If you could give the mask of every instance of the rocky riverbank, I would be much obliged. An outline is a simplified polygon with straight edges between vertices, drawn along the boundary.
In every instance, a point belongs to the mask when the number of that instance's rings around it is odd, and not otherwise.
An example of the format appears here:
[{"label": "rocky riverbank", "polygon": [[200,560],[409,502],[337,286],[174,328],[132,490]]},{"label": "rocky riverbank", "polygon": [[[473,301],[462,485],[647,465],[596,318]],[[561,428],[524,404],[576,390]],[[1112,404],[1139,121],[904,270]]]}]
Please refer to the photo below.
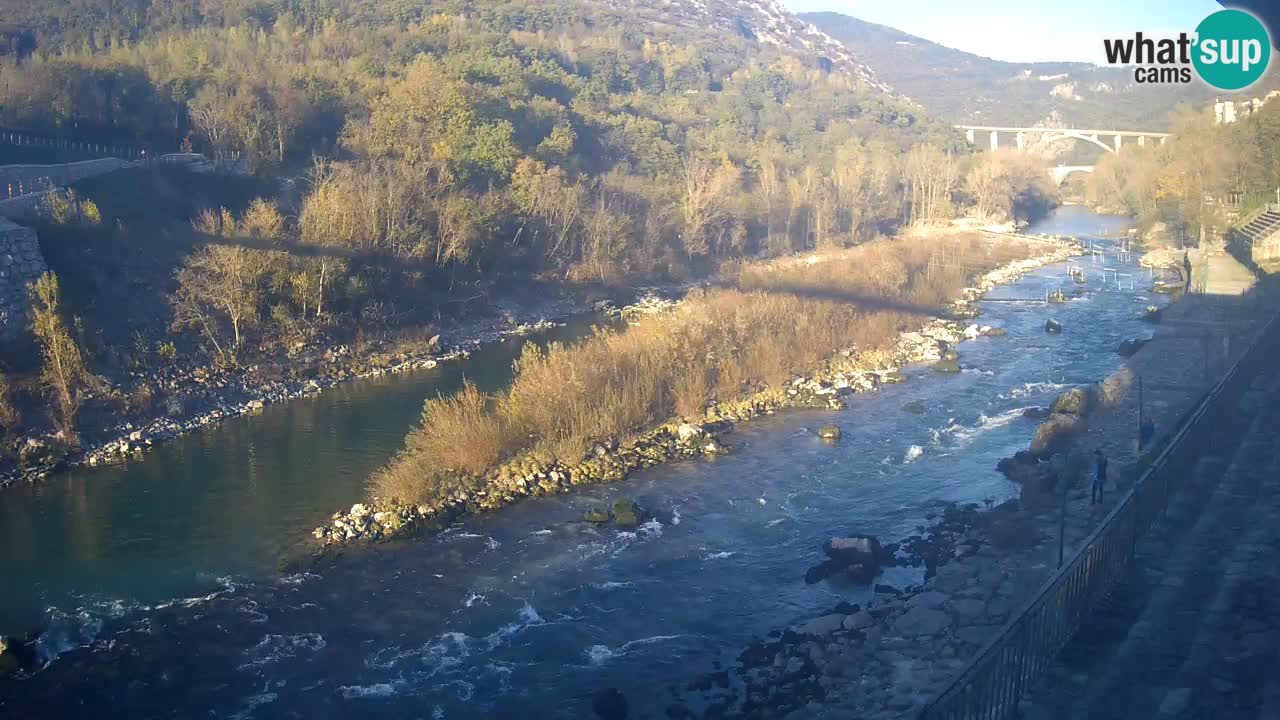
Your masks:
[{"label": "rocky riverbank", "polygon": [[823,615],[774,632],[743,650],[732,667],[697,678],[681,691],[681,699],[666,710],[670,718],[903,718],[923,705],[1010,616],[1043,579],[1046,572],[1042,555],[1052,538],[1023,520],[1014,503],[986,512],[974,505],[947,507],[933,527],[904,541],[893,556],[897,565],[926,566],[926,583],[905,591],[877,584],[874,599],[865,606],[842,602]]},{"label": "rocky riverbank", "polygon": [[880,384],[901,382],[900,369],[910,364],[930,362],[941,372],[959,372],[958,355],[954,348],[960,341],[989,333],[998,334],[999,330],[967,321],[978,315],[973,303],[994,287],[1012,281],[1037,268],[1071,258],[1079,252],[1077,245],[1052,243],[1041,256],[1011,262],[984,275],[947,309],[949,317],[932,320],[917,331],[904,333],[890,352],[849,348],[807,377],[795,377],[783,387],[767,387],[740,401],[710,406],[699,419],[674,419],[626,443],[598,444],[586,458],[570,464],[525,457],[506,463],[480,477],[463,476],[447,498],[424,504],[407,504],[376,497],[338,513],[312,533],[322,545],[403,537],[443,527],[460,514],[496,509],[522,497],[562,492],[578,485],[621,480],[633,471],[673,460],[727,451],[721,439],[737,423],[787,408],[810,407],[843,408],[845,395],[875,390]]},{"label": "rocky riverbank", "polygon": [[[1056,399],[1031,441],[1030,449],[1002,462],[999,469],[1022,487],[1021,498],[984,513],[974,506],[952,509],[922,537],[935,552],[936,565],[926,570],[923,583],[900,594],[878,586],[874,600],[865,608],[843,603],[826,614],[779,630],[745,650],[731,668],[695,680],[668,710],[669,717],[867,719],[914,717],[926,703],[935,698],[1057,568],[1059,523],[1063,521],[1065,555],[1072,556],[1142,469],[1143,454],[1157,451],[1216,378],[1199,376],[1196,364],[1205,362],[1192,337],[1170,331],[1138,347],[1122,368],[1096,384],[1068,389]],[[1178,321],[1201,324],[1222,322],[1227,314],[1240,323],[1225,355],[1212,363],[1220,371],[1243,352],[1262,323],[1258,316],[1219,306],[1219,301],[1193,295],[1165,309]],[[1085,478],[1087,467],[1080,457],[1095,448],[1102,449],[1111,464],[1108,504],[1091,505]],[[1152,442],[1140,450],[1134,433],[1138,425],[1135,375],[1160,384],[1147,387],[1143,416],[1151,424]],[[1060,500],[1065,497],[1066,512],[1060,516]]]},{"label": "rocky riverbank", "polygon": [[624,318],[666,310],[686,288],[680,287],[643,288],[623,303],[610,299],[593,302],[574,296],[547,299],[534,305],[494,303],[491,316],[447,327],[425,342],[371,341],[358,350],[344,344],[298,347],[277,362],[224,369],[187,360],[162,370],[134,374],[127,387],[148,387],[150,395],[160,397],[152,411],[89,434],[75,452],[67,451],[57,434],[28,434],[15,440],[16,463],[0,470],[0,488],[16,483],[40,481],[59,471],[78,466],[94,466],[135,460],[152,447],[227,419],[260,412],[268,405],[313,396],[346,381],[434,368],[439,364],[465,358],[479,347],[513,337],[524,337],[563,324],[571,318],[593,312]]}]

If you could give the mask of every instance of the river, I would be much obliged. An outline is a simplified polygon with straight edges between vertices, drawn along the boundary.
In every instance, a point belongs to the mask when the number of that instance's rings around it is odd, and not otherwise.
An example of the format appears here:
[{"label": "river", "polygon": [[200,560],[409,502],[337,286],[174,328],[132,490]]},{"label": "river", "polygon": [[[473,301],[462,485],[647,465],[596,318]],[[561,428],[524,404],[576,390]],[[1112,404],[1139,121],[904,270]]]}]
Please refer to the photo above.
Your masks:
[{"label": "river", "polygon": [[[313,526],[333,510],[360,499],[365,476],[399,447],[425,396],[457,387],[463,373],[491,388],[507,380],[514,342],[425,374],[357,383],[185,438],[124,467],[80,471],[0,496],[0,565],[10,588],[0,621],[50,627],[43,651],[67,653],[31,679],[0,685],[0,715],[41,707],[47,717],[78,715],[87,708],[110,708],[121,717],[375,717],[590,717],[590,693],[605,686],[622,689],[637,717],[660,717],[676,686],[733,658],[751,638],[844,601],[866,601],[867,589],[803,583],[804,569],[820,559],[819,545],[834,532],[862,532],[893,540],[914,532],[944,502],[1000,502],[1017,492],[994,468],[997,460],[1025,447],[1034,427],[1022,410],[1047,405],[1065,385],[1101,379],[1120,365],[1119,341],[1149,332],[1138,318],[1143,307],[1161,302],[1134,263],[1108,251],[1105,261],[1081,261],[1091,276],[1082,296],[1059,306],[1042,302],[1046,288],[1073,287],[1062,264],[1045,268],[989,294],[981,322],[1006,328],[1008,335],[963,343],[959,375],[910,368],[908,383],[853,397],[846,412],[795,411],[741,425],[729,438],[732,455],[652,468],[621,483],[523,501],[493,514],[467,519],[439,536],[346,551],[301,574],[276,570]],[[1121,232],[1127,221],[1065,206],[1030,231],[1093,237]],[[617,498],[635,499],[658,516],[634,533],[578,523],[584,511]],[[1103,266],[1139,276],[1135,291],[1102,284]],[[829,421],[842,427],[844,437],[835,445],[819,442],[813,430]],[[894,570],[882,580],[903,586],[919,579],[914,570]],[[1061,336],[1042,330],[1049,316],[1063,322]],[[902,409],[912,400],[924,404],[923,414]]]}]

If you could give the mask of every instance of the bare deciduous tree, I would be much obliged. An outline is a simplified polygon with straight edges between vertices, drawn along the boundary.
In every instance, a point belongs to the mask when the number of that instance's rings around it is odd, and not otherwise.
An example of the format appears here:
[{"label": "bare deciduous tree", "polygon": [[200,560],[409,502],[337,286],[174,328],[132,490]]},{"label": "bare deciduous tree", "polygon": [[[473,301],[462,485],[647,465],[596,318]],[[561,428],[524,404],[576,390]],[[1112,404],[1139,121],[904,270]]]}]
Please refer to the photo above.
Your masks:
[{"label": "bare deciduous tree", "polygon": [[907,188],[910,208],[910,221],[914,223],[949,218],[951,211],[950,193],[955,189],[958,175],[957,163],[954,156],[930,145],[917,145],[906,154],[903,164],[903,173]]},{"label": "bare deciduous tree", "polygon": [[731,161],[725,160],[718,163],[696,155],[685,156],[682,166],[682,194],[679,207],[682,224],[682,245],[689,256],[706,254],[709,248],[707,233],[708,229],[729,219],[728,201],[741,187],[741,171]]},{"label": "bare deciduous tree", "polygon": [[60,288],[57,275],[47,271],[29,286],[34,322],[34,333],[42,352],[41,382],[48,393],[52,395],[56,412],[55,421],[70,437],[74,432],[74,426],[81,399],[80,394],[88,375],[81,351],[62,316]]},{"label": "bare deciduous tree", "polygon": [[[251,248],[238,244],[208,244],[191,254],[177,272],[178,287],[171,299],[175,328],[195,327],[201,331],[224,362],[234,363],[236,352],[242,345],[246,331],[258,324],[264,279],[274,258],[272,252]],[[242,228],[224,208],[220,214],[207,211],[196,220],[197,229],[234,239]],[[230,325],[232,333],[230,345],[221,339],[220,325],[224,322]]]}]

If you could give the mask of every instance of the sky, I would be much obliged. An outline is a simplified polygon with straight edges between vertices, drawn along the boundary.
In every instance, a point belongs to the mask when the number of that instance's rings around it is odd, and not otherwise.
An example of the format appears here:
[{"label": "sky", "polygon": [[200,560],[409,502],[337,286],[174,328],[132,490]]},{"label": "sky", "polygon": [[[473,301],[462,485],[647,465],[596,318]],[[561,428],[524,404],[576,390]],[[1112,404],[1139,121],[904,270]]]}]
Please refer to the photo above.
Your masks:
[{"label": "sky", "polygon": [[1206,15],[1223,8],[1211,0],[781,0],[793,12],[834,11],[887,26],[957,49],[1010,62],[1067,61],[1104,62],[1102,38],[1131,36],[1138,30],[1149,36],[1174,36],[1183,31],[1191,32]]}]

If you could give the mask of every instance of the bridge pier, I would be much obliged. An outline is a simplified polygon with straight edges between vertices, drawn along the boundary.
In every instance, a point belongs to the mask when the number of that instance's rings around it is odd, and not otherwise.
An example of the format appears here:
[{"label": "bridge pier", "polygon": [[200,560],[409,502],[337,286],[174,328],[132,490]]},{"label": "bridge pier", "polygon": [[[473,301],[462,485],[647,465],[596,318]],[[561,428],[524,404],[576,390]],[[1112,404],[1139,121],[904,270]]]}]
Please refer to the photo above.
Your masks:
[{"label": "bridge pier", "polygon": [[1144,147],[1146,143],[1146,137],[1144,136],[1139,136],[1137,140],[1138,146],[1140,147]]},{"label": "bridge pier", "polygon": [[992,130],[990,133],[990,150],[997,150],[999,146],[998,145],[998,131]]},{"label": "bridge pier", "polygon": [[1023,131],[1016,132],[1016,142],[1017,150],[1021,152],[1025,150],[1025,137]]},{"label": "bridge pier", "polygon": [[975,144],[975,131],[972,127],[965,130],[965,134],[967,141],[971,144]]},{"label": "bridge pier", "polygon": [[1119,153],[1121,149],[1122,145],[1122,136],[1118,134],[1114,136],[1114,147],[1116,152]]}]

